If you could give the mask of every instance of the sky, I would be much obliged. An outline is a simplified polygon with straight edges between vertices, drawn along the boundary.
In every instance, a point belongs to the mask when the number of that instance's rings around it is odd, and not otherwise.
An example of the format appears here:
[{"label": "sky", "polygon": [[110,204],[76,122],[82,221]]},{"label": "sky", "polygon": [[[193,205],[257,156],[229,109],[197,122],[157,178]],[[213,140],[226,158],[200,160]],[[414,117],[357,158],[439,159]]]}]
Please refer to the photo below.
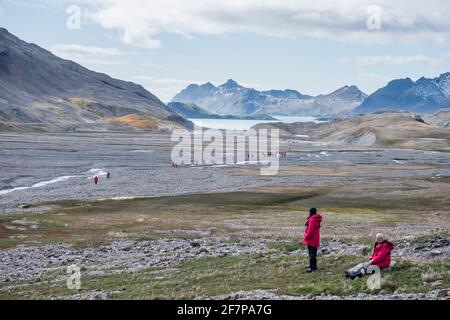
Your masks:
[{"label": "sky", "polygon": [[450,70],[450,0],[380,0],[376,1],[360,0],[188,0],[39,0],[0,0],[0,25],[25,41],[34,43],[63,58],[73,60],[92,70],[106,73],[113,77],[141,84],[164,102],[169,102],[174,95],[189,84],[210,82],[218,86],[231,78],[243,85],[259,90],[278,89],[294,89],[304,94],[315,95],[329,93],[345,85],[356,85],[368,95],[392,79],[409,77],[415,80],[421,77],[435,77]]}]

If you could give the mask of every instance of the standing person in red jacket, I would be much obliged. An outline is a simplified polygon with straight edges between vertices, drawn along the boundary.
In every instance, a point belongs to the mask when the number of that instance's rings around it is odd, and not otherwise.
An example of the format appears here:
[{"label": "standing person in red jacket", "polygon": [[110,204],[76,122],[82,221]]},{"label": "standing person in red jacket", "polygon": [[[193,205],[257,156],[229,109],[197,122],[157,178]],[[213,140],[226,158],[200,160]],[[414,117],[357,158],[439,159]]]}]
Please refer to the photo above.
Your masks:
[{"label": "standing person in red jacket", "polygon": [[320,230],[322,219],[321,213],[318,213],[316,208],[311,208],[309,211],[310,215],[305,224],[306,228],[305,231],[303,244],[307,245],[308,249],[309,263],[308,273],[317,272],[317,251],[320,244]]},{"label": "standing person in red jacket", "polygon": [[377,266],[381,269],[389,267],[391,262],[391,252],[394,248],[394,244],[390,242],[385,238],[383,234],[379,233],[376,236],[376,242],[374,246],[374,250],[371,257],[369,264]]}]

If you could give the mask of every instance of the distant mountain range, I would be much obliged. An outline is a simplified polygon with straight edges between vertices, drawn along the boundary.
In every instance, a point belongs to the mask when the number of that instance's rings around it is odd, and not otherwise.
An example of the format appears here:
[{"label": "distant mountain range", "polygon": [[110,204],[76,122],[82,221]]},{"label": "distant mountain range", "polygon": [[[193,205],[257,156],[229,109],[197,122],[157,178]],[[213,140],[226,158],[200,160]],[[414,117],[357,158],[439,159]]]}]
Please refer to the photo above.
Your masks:
[{"label": "distant mountain range", "polygon": [[338,115],[363,114],[389,110],[429,114],[439,109],[450,107],[450,73],[445,73],[434,79],[421,78],[415,82],[409,78],[390,81],[387,85],[368,96],[355,86],[345,86],[329,94],[314,96],[305,95],[293,90],[276,90],[260,91],[242,86],[233,80],[229,80],[225,83],[217,87],[208,82],[202,85],[192,84],[173,97],[173,102],[194,103],[210,112],[242,115],[263,114],[293,116],[315,116]]},{"label": "distant mountain range", "polygon": [[393,80],[384,87],[376,91],[365,99],[363,103],[352,112],[358,114],[370,113],[375,111],[384,110],[391,110],[406,111],[420,113],[431,113],[439,109],[450,107],[450,73],[444,73],[438,77],[431,79],[423,77],[416,81],[414,81],[409,78]]},{"label": "distant mountain range", "polygon": [[71,61],[61,59],[39,46],[25,42],[11,34],[5,28],[0,28],[0,130],[11,130],[18,129],[31,130],[35,129],[57,131],[81,128],[91,130],[108,129],[113,130],[118,128],[131,129],[169,130],[174,127],[193,127],[191,123],[172,111],[155,96],[138,84],[114,79],[105,74],[93,72]]},{"label": "distant mountain range", "polygon": [[314,97],[302,94],[295,90],[278,90],[258,91],[254,89],[245,87],[230,79],[225,83],[217,87],[208,82],[202,85],[191,84],[179,93],[173,98],[173,102],[194,103],[210,112],[220,114],[247,115],[259,114],[282,115],[306,115],[313,116],[337,114],[352,110],[361,103],[367,96],[355,86],[346,86],[326,95],[321,95]]},{"label": "distant mountain range", "polygon": [[[62,59],[37,45],[25,42],[11,34],[5,28],[0,28],[0,131],[11,130],[36,130],[59,131],[86,130],[170,130],[174,128],[193,128],[193,124],[184,118],[191,117],[230,119],[253,119],[270,120],[270,115],[279,116],[326,116],[362,114],[383,110],[405,111],[428,114],[450,106],[450,73],[445,73],[435,78],[430,79],[422,77],[415,82],[409,78],[393,80],[385,86],[368,96],[355,86],[345,86],[331,93],[317,96],[306,95],[294,90],[274,90],[260,91],[240,85],[232,79],[217,87],[208,82],[202,85],[191,84],[175,96],[171,105],[167,106],[151,93],[138,84],[115,79],[107,75],[89,70],[74,62]],[[449,126],[446,122],[441,126]]]}]

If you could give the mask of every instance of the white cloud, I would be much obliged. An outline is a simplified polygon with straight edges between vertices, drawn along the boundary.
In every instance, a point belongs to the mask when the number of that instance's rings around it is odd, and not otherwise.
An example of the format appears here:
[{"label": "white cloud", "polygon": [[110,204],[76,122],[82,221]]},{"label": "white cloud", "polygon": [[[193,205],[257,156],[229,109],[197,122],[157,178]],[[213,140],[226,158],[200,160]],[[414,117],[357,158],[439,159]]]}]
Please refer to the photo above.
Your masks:
[{"label": "white cloud", "polygon": [[193,83],[198,84],[204,83],[207,81],[189,80],[178,79],[168,78],[161,78],[150,76],[136,76],[137,82],[141,83],[145,88],[154,94],[160,99],[164,102],[170,102],[173,97],[180,91],[189,85]]},{"label": "white cloud", "polygon": [[369,66],[386,65],[391,66],[410,65],[412,64],[417,65],[421,65],[438,66],[441,64],[441,60],[436,58],[423,55],[401,56],[393,56],[385,55],[383,56],[367,56],[359,58],[358,64],[364,66]]},{"label": "white cloud", "polygon": [[76,44],[58,44],[51,48],[51,52],[60,57],[64,59],[71,60],[81,64],[108,65],[114,65],[119,63],[119,61],[113,59],[122,55],[123,53],[119,50],[115,48],[105,48],[89,46],[85,46]]},{"label": "white cloud", "polygon": [[367,8],[374,3],[370,0],[337,0],[333,1],[323,0],[286,0],[282,1],[268,0],[189,0],[77,0],[73,0],[83,5],[90,20],[99,24],[104,28],[119,31],[121,40],[130,45],[155,49],[161,45],[160,35],[166,33],[180,34],[188,38],[197,35],[224,35],[236,33],[248,33],[272,36],[294,37],[299,36],[307,36],[332,39],[337,41],[352,42],[378,43],[383,42],[418,41],[446,43],[450,40],[450,20],[448,16],[450,9],[450,2],[446,0],[413,1],[407,0],[377,0],[376,4],[381,8],[381,30],[368,30],[367,25],[368,16]]}]

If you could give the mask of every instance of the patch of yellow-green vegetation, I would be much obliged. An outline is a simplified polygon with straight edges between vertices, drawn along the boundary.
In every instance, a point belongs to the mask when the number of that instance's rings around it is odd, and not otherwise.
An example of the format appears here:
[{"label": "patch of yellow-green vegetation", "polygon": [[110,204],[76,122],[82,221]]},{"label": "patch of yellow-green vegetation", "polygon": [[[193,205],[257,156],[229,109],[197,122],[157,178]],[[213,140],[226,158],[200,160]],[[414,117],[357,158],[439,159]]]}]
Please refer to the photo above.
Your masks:
[{"label": "patch of yellow-green vegetation", "polygon": [[124,116],[118,117],[109,118],[108,121],[110,123],[121,124],[144,130],[152,130],[158,128],[162,130],[181,129],[181,125],[176,122],[169,119],[160,119],[152,116],[139,114],[129,114]]},{"label": "patch of yellow-green vegetation", "polygon": [[401,145],[406,140],[394,139],[384,139],[378,142],[380,145],[388,147],[397,147]]},{"label": "patch of yellow-green vegetation", "polygon": [[[94,227],[89,227],[89,221],[85,221],[79,225],[71,221],[66,221],[57,217],[52,214],[45,215],[33,213],[26,213],[26,214],[3,216],[0,222],[0,248],[4,249],[22,243],[22,244],[31,243],[48,244],[52,243],[65,242],[73,244],[77,246],[89,246],[102,243],[105,239],[104,235],[101,232],[102,228],[100,224]],[[14,224],[14,220],[22,220],[27,221],[27,224],[21,225]]]},{"label": "patch of yellow-green vegetation", "polygon": [[365,185],[343,186],[325,194],[312,198],[305,199],[297,202],[297,203],[307,207],[314,206],[337,209],[340,208],[360,208],[379,211],[383,210],[391,212],[396,211],[402,211],[417,212],[423,210],[428,212],[433,211],[446,210],[450,205],[450,196],[446,189],[438,188],[433,188],[429,186],[425,186],[406,184],[401,181],[387,181],[387,183],[368,183]]},{"label": "patch of yellow-green vegetation", "polygon": [[87,106],[93,103],[95,103],[95,101],[91,99],[78,97],[72,97],[68,99],[68,100],[72,105],[77,106],[82,108]]},{"label": "patch of yellow-green vegetation", "polygon": [[41,274],[39,278],[31,281],[29,280],[21,280],[4,282],[0,282],[0,299],[4,300],[31,299],[38,299],[58,297],[68,294],[72,294],[75,292],[68,289],[66,283],[67,278],[66,267],[62,267],[49,270]]},{"label": "patch of yellow-green vegetation", "polygon": [[[84,294],[91,292],[108,292],[111,299],[189,299],[199,297],[208,297],[227,294],[239,291],[248,291],[258,289],[275,290],[278,294],[297,295],[318,294],[347,295],[361,293],[378,293],[367,288],[366,279],[346,280],[343,271],[360,262],[364,258],[355,256],[324,256],[319,258],[319,273],[307,274],[304,269],[308,259],[302,257],[289,255],[277,256],[266,256],[261,254],[232,257],[206,258],[184,261],[174,270],[159,270],[149,269],[134,273],[125,273],[100,276],[81,276],[81,290],[75,291],[67,289],[64,279],[60,280],[53,274],[53,279],[47,276],[43,280],[24,287],[14,287],[6,291],[0,289],[0,298],[26,298],[31,299]],[[450,284],[450,277],[447,271],[450,266],[450,261],[438,261],[431,263],[413,263],[406,260],[401,260],[396,271],[382,271],[382,289],[387,292],[410,293],[426,292],[434,289],[448,288]]]},{"label": "patch of yellow-green vegetation", "polygon": [[288,253],[292,252],[297,251],[300,247],[297,241],[279,241],[281,242],[276,242],[269,244],[269,246],[270,248],[275,249],[283,253]]},{"label": "patch of yellow-green vegetation", "polygon": [[[448,271],[450,267],[450,259],[429,262],[431,261],[420,262],[407,260],[400,260],[397,269],[393,271],[389,271],[382,275],[382,286],[389,292],[396,290],[399,292],[412,293],[426,292],[427,291],[436,289],[447,288],[450,286],[450,275]],[[431,278],[429,274],[433,275]]]},{"label": "patch of yellow-green vegetation", "polygon": [[13,230],[10,225],[7,224],[14,219],[10,218],[8,220],[8,217],[6,216],[0,216],[0,249],[5,249],[16,246],[16,245],[20,243],[19,237],[23,236],[19,230]]},{"label": "patch of yellow-green vegetation", "polygon": [[64,110],[60,108],[54,108],[53,111],[59,115],[61,115],[61,116],[65,114]]},{"label": "patch of yellow-green vegetation", "polygon": [[435,183],[440,183],[445,185],[446,184],[450,184],[450,176],[439,176],[435,177],[431,177],[424,180]]},{"label": "patch of yellow-green vegetation", "polygon": [[352,221],[356,224],[361,223],[370,223],[375,224],[379,223],[388,224],[403,223],[412,222],[417,220],[417,216],[412,215],[411,213],[407,213],[395,211],[385,210],[378,210],[359,208],[323,208],[322,210],[327,213],[329,223],[331,218],[333,222],[346,221]]},{"label": "patch of yellow-green vegetation", "polygon": [[14,247],[19,244],[19,241],[17,239],[11,238],[2,238],[4,239],[0,239],[0,249],[5,249],[9,248]]}]

